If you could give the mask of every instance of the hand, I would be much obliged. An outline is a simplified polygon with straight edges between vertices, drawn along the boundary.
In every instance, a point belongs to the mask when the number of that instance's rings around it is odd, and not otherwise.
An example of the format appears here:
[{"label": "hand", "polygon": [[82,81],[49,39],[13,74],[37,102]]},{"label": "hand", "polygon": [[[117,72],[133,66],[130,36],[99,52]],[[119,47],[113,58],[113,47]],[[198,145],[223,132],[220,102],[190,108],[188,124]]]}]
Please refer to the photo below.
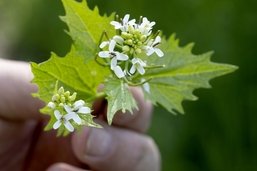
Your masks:
[{"label": "hand", "polygon": [[14,171],[18,170],[33,171],[39,171],[48,169],[48,171],[58,171],[62,170],[69,171],[81,171],[86,169],[88,164],[91,170],[104,171],[160,171],[160,158],[158,149],[152,139],[144,134],[148,128],[151,118],[151,107],[150,103],[144,101],[142,93],[139,89],[133,88],[132,92],[138,103],[139,111],[135,111],[134,115],[118,113],[113,122],[113,126],[108,126],[103,118],[106,108],[106,104],[100,102],[96,103],[95,108],[96,114],[100,116],[97,120],[104,126],[104,129],[99,129],[86,127],[81,131],[64,138],[56,138],[56,132],[52,131],[48,132],[43,131],[44,124],[47,122],[47,118],[37,112],[44,104],[35,98],[31,97],[31,93],[36,91],[35,85],[31,84],[32,74],[28,63],[9,61],[0,59],[0,156],[0,165],[1,171]]}]

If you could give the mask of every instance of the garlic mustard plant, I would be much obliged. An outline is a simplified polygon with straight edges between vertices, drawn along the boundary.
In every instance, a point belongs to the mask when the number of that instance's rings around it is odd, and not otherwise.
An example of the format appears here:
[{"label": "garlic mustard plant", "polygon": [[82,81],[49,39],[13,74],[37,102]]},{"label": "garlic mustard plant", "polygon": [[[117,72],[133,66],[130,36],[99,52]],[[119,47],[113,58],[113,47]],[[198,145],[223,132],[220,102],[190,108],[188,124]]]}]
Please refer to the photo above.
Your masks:
[{"label": "garlic mustard plant", "polygon": [[[39,111],[50,116],[50,120],[44,130],[57,130],[57,135],[66,135],[85,126],[101,128],[100,125],[94,122],[94,117],[91,113],[91,107],[97,98],[105,99],[108,103],[107,110],[107,121],[111,126],[113,118],[118,111],[132,113],[138,109],[136,101],[130,90],[130,86],[139,87],[143,90],[145,98],[150,101],[155,105],[161,105],[172,114],[184,113],[182,102],[185,100],[197,100],[197,98],[193,93],[194,90],[200,88],[210,88],[210,80],[216,77],[224,75],[234,71],[238,68],[234,65],[215,63],[210,60],[212,53],[206,53],[198,55],[192,53],[193,43],[182,47],[174,34],[169,37],[162,36],[161,31],[155,31],[154,27],[157,23],[148,19],[147,17],[140,17],[139,20],[133,19],[129,13],[121,18],[114,14],[101,16],[98,9],[91,10],[87,4],[87,0],[82,0],[79,2],[75,0],[61,0],[65,10],[65,16],[60,17],[67,25],[69,35],[73,41],[70,51],[62,58],[52,52],[50,59],[42,63],[37,64],[32,62],[31,66],[34,77],[32,82],[38,85],[38,92],[34,95],[46,103],[46,106]],[[104,88],[99,91],[99,85],[103,85]],[[61,86],[57,86],[59,82]]]}]

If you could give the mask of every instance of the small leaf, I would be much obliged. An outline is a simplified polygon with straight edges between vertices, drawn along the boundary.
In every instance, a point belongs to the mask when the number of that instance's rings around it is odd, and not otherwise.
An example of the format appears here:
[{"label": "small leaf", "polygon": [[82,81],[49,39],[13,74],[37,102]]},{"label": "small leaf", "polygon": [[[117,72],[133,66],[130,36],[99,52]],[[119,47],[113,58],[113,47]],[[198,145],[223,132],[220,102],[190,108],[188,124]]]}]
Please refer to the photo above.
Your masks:
[{"label": "small leaf", "polygon": [[133,114],[133,109],[138,109],[136,102],[129,89],[128,85],[126,84],[121,80],[116,79],[114,80],[109,80],[109,81],[105,83],[105,92],[107,95],[108,106],[107,111],[107,116],[108,124],[111,124],[114,116],[115,115],[117,111],[121,110],[124,114],[127,110],[128,111],[132,114]]},{"label": "small leaf", "polygon": [[176,112],[185,113],[181,104],[183,100],[197,100],[197,97],[193,95],[193,91],[198,88],[210,88],[209,80],[216,77],[230,73],[236,70],[238,68],[232,65],[222,64],[215,63],[210,61],[210,57],[213,53],[207,53],[200,55],[194,55],[191,51],[193,47],[193,44],[189,44],[188,46],[184,47],[179,47],[178,39],[176,41],[175,36],[171,36],[169,40],[167,41],[164,40],[160,48],[165,52],[165,56],[161,58],[157,56],[147,57],[146,59],[148,64],[161,65],[165,65],[165,67],[160,69],[150,70],[144,75],[144,79],[152,79],[149,83],[150,87],[150,94],[145,92],[146,97],[150,100],[155,104],[160,104],[164,107],[169,111],[175,114]]},{"label": "small leaf", "polygon": [[114,13],[110,16],[100,16],[97,6],[94,10],[89,9],[86,0],[82,0],[82,2],[78,2],[74,0],[62,0],[66,13],[65,17],[61,17],[64,22],[68,25],[69,29],[68,34],[72,37],[76,51],[80,56],[86,57],[85,60],[88,60],[94,58],[97,52],[100,39],[103,31],[107,31],[107,32],[110,37],[114,35],[115,31],[110,24],[111,21],[114,20]]}]

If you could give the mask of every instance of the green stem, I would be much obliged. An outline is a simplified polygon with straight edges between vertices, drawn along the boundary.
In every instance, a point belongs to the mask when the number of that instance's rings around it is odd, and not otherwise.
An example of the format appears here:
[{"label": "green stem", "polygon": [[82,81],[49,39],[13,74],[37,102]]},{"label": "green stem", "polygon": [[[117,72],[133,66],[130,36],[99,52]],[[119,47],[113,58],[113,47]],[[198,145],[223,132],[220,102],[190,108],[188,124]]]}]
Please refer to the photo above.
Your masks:
[{"label": "green stem", "polygon": [[143,67],[146,69],[151,69],[164,68],[166,66],[164,65],[151,65],[153,66],[149,66]]},{"label": "green stem", "polygon": [[129,81],[125,76],[124,79],[129,86],[139,86],[144,84],[145,83],[150,81],[152,79],[150,78],[142,82],[136,83]]},{"label": "green stem", "polygon": [[99,59],[97,54],[95,57],[96,64],[97,63],[102,66],[107,67],[105,66],[109,66],[109,65],[105,59],[105,63],[101,63],[98,59]]}]

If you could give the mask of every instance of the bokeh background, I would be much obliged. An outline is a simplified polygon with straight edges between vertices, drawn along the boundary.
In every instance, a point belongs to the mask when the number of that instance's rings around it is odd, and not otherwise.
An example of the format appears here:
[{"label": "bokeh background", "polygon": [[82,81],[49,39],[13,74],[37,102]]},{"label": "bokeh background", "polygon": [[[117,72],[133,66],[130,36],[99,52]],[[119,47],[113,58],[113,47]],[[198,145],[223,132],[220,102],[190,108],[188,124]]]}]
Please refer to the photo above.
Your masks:
[{"label": "bokeh background", "polygon": [[[193,41],[196,45],[193,52],[197,54],[212,50],[215,51],[212,61],[236,64],[241,68],[234,73],[211,81],[213,89],[199,89],[194,92],[200,99],[196,102],[185,101],[183,104],[187,115],[174,116],[161,108],[155,108],[152,125],[149,133],[156,141],[161,151],[164,171],[257,171],[257,50],[257,0],[251,0],[124,0],[88,0],[91,8],[99,6],[101,14],[115,11],[122,15],[129,13],[136,17],[142,15],[157,22],[156,28],[163,30],[164,34],[168,36],[175,32],[183,45]],[[59,20],[58,16],[65,14],[60,0],[0,0],[0,57],[39,62],[48,59],[52,50],[62,56],[69,51],[71,40],[64,32],[66,25]]]}]

